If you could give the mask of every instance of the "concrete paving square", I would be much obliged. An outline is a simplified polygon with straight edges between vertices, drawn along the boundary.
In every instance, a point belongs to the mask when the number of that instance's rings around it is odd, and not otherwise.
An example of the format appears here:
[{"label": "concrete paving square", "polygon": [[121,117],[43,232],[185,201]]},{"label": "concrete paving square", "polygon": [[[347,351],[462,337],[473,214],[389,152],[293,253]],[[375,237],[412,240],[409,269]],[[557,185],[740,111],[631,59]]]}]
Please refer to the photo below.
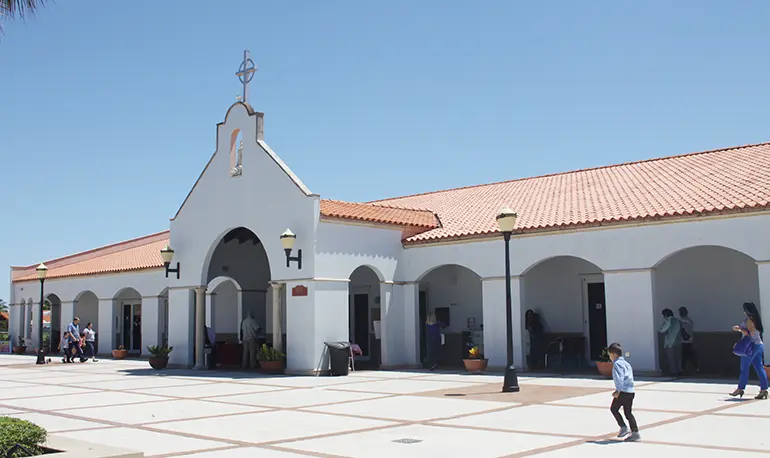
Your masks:
[{"label": "concrete paving square", "polygon": [[390,426],[393,422],[291,411],[285,410],[217,418],[215,421],[205,420],[195,420],[156,424],[153,428],[174,432],[202,435],[217,440],[225,440],[246,442],[255,444],[346,432],[375,427]]},{"label": "concrete paving square", "polygon": [[321,377],[300,376],[294,377],[285,376],[275,377],[263,377],[265,376],[251,379],[245,379],[241,381],[243,383],[256,384],[260,385],[282,387],[303,388],[330,387],[333,386],[341,386],[353,384],[372,380],[371,377]]},{"label": "concrete paving square", "polygon": [[66,431],[81,430],[94,430],[100,428],[110,427],[111,425],[89,421],[64,418],[58,416],[39,413],[17,413],[10,416],[29,421],[38,425],[44,428],[50,433],[54,433]]},{"label": "concrete paving square", "polygon": [[188,399],[180,400],[162,400],[158,402],[144,403],[121,406],[120,408],[104,407],[78,409],[67,413],[81,417],[131,425],[165,422],[186,419],[193,419],[207,417],[215,418],[219,416],[263,411],[268,409],[249,406],[242,406],[231,404],[225,404]]},{"label": "concrete paving square", "polygon": [[[617,427],[608,409],[600,409],[585,407],[574,407],[543,405],[533,405],[514,408],[498,412],[468,416],[457,419],[436,422],[443,425],[465,426],[522,432],[531,432],[560,435],[569,435],[585,437],[592,437],[617,432]],[[635,414],[641,429],[646,424],[654,423],[683,416],[684,414],[653,412],[639,412]]]},{"label": "concrete paving square", "polygon": [[[635,396],[633,406],[635,410],[655,410],[689,412],[695,412],[728,406],[728,396],[715,394],[683,392],[640,390]],[[555,401],[551,404],[580,406],[603,407],[609,408],[612,401],[611,395],[607,392]]]},{"label": "concrete paving square", "polygon": [[82,431],[59,433],[63,436],[88,442],[97,442],[104,445],[132,450],[136,450],[139,446],[146,456],[206,450],[227,446],[231,444],[151,431],[128,428],[109,428],[96,431]]},{"label": "concrete paving square", "polygon": [[736,388],[736,382],[728,383],[704,382],[698,383],[690,382],[676,381],[674,382],[669,382],[653,383],[637,387],[637,391],[666,391],[679,392],[702,393],[710,393],[721,394],[726,396]]},{"label": "concrete paving square", "polygon": [[[680,422],[658,426],[644,431],[644,439],[650,441],[663,442],[675,444],[687,444],[699,446],[712,446],[761,451],[770,448],[770,437],[767,433],[770,429],[770,418],[753,418],[707,415]],[[761,402],[770,407],[766,401]]]},{"label": "concrete paving square", "polygon": [[297,389],[244,394],[238,395],[210,398],[211,402],[244,404],[256,406],[263,406],[279,408],[291,408],[306,407],[334,403],[344,403],[388,396],[384,394],[356,392],[335,391],[318,388],[310,388],[308,389]]},{"label": "concrete paving square", "polygon": [[466,383],[497,383],[502,384],[504,378],[503,376],[491,375],[461,374],[433,374],[429,375],[425,375],[414,379],[416,380],[435,381]]},{"label": "concrete paving square", "polygon": [[209,397],[251,393],[256,392],[264,392],[276,390],[280,390],[283,388],[237,383],[209,383],[184,386],[157,388],[148,388],[129,390],[136,393],[145,394],[152,394],[160,396],[170,396],[182,398],[209,398]]},{"label": "concrete paving square", "polygon": [[770,405],[765,401],[756,401],[752,399],[753,396],[748,399],[739,400],[737,399],[732,401],[731,406],[716,413],[716,415],[739,415],[751,417],[770,417]]},{"label": "concrete paving square", "polygon": [[451,417],[504,408],[510,408],[513,404],[484,401],[472,401],[456,399],[444,399],[432,397],[399,396],[379,399],[307,408],[303,410],[326,413],[350,415],[381,418],[393,420],[416,421],[424,421],[434,419]]},{"label": "concrete paving square", "polygon": [[29,409],[46,411],[55,411],[103,406],[115,406],[163,400],[160,397],[147,395],[119,392],[101,392],[97,391],[87,395],[78,394],[44,397],[17,399],[8,399],[0,400],[0,405]]},{"label": "concrete paving square", "polygon": [[188,380],[177,378],[158,376],[137,377],[133,376],[128,377],[122,377],[116,380],[105,380],[89,382],[80,382],[77,386],[85,388],[96,388],[104,390],[134,390],[184,386],[209,384],[211,383],[197,380]]},{"label": "concrete paving square", "polygon": [[625,443],[618,441],[607,441],[599,443],[582,444],[553,451],[548,451],[538,455],[538,458],[571,458],[580,457],[603,458],[647,458],[651,457],[660,458],[682,458],[686,457],[709,458],[767,458],[767,453],[730,451],[715,449],[688,447],[646,443],[643,437],[643,441],[635,443]]},{"label": "concrete paving square", "polygon": [[393,380],[372,380],[336,387],[329,388],[350,391],[359,391],[392,394],[407,394],[419,392],[424,392],[463,387],[474,385],[473,383],[445,382],[408,379],[395,379]]},{"label": "concrete paving square", "polygon": [[253,447],[241,447],[232,449],[197,453],[188,455],[189,458],[239,458],[248,457],[271,458],[305,458],[309,455],[304,454]]},{"label": "concrete paving square", "polygon": [[4,380],[0,380],[0,394],[6,390],[16,388],[29,388],[34,385],[30,383],[19,382]]},{"label": "concrete paving square", "polygon": [[[288,443],[281,446],[288,449],[360,458],[437,458],[456,457],[493,458],[554,445],[571,441],[567,438],[474,430],[459,430],[454,428],[417,425],[384,429]],[[401,439],[420,441],[412,443],[393,442]]]},{"label": "concrete paving square", "polygon": [[73,394],[87,396],[98,392],[96,391],[73,387],[39,384],[37,385],[29,385],[24,387],[4,389],[0,390],[0,402],[7,400],[16,400],[26,398],[35,398],[51,396],[69,395]]}]

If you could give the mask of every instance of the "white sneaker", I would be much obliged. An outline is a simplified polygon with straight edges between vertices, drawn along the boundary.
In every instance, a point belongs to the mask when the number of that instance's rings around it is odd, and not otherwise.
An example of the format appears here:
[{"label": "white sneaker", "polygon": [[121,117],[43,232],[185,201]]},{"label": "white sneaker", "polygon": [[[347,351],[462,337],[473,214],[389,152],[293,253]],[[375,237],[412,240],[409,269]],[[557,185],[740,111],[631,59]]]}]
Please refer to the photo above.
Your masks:
[{"label": "white sneaker", "polygon": [[639,433],[637,432],[633,432],[630,436],[625,439],[626,442],[635,442],[640,440],[641,438]]},{"label": "white sneaker", "polygon": [[622,426],[617,436],[617,438],[622,438],[630,434],[631,432],[627,426]]}]

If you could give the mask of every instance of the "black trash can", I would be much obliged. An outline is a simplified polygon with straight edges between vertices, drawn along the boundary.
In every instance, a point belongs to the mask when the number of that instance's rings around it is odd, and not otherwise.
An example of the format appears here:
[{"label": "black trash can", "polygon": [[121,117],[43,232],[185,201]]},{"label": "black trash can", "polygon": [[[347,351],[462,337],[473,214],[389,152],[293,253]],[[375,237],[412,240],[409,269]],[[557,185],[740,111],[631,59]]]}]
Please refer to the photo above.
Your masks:
[{"label": "black trash can", "polygon": [[331,373],[330,375],[337,376],[347,376],[349,372],[350,342],[325,342],[325,344],[329,350]]}]

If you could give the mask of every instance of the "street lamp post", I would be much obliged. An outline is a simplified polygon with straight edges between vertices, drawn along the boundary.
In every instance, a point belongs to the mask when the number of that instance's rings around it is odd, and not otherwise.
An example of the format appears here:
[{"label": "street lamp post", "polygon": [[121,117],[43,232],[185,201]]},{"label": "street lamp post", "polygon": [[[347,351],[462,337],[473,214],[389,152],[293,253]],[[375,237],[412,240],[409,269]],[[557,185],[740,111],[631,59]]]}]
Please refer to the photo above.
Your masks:
[{"label": "street lamp post", "polygon": [[507,361],[503,385],[502,392],[506,393],[511,392],[520,392],[517,376],[517,372],[514,363],[512,312],[511,275],[510,268],[510,239],[517,220],[517,214],[507,206],[501,210],[497,216],[497,221],[499,228],[503,235],[505,244],[505,271],[506,293],[506,327]]},{"label": "street lamp post", "polygon": [[48,269],[42,262],[36,269],[37,276],[40,281],[40,305],[38,331],[38,350],[36,364],[45,364],[45,352],[43,346],[43,322],[44,310],[43,312],[44,304],[44,283]]}]

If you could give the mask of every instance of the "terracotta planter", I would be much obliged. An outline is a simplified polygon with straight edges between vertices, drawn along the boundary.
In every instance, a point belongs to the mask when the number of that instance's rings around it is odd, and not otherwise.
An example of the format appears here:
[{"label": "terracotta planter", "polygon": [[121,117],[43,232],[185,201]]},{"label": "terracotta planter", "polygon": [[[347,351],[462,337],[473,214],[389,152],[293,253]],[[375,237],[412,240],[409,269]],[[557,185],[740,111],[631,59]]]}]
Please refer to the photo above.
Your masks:
[{"label": "terracotta planter", "polygon": [[596,364],[598,370],[601,375],[607,378],[612,378],[613,363],[606,361],[597,361]]},{"label": "terracotta planter", "polygon": [[117,350],[112,350],[112,354],[113,358],[120,360],[125,359],[128,355],[128,350],[119,350],[115,349]]},{"label": "terracotta planter", "polygon": [[166,368],[168,364],[169,357],[150,357],[149,359],[149,363],[152,368],[156,370],[161,370]]},{"label": "terracotta planter", "polygon": [[259,361],[260,368],[267,372],[276,373],[280,373],[284,371],[283,360],[277,360],[275,361]]},{"label": "terracotta planter", "polygon": [[464,366],[467,371],[473,373],[479,373],[485,371],[487,367],[488,363],[488,359],[463,359]]},{"label": "terracotta planter", "polygon": [[12,350],[14,354],[22,354],[26,353],[27,346],[14,346]]}]

